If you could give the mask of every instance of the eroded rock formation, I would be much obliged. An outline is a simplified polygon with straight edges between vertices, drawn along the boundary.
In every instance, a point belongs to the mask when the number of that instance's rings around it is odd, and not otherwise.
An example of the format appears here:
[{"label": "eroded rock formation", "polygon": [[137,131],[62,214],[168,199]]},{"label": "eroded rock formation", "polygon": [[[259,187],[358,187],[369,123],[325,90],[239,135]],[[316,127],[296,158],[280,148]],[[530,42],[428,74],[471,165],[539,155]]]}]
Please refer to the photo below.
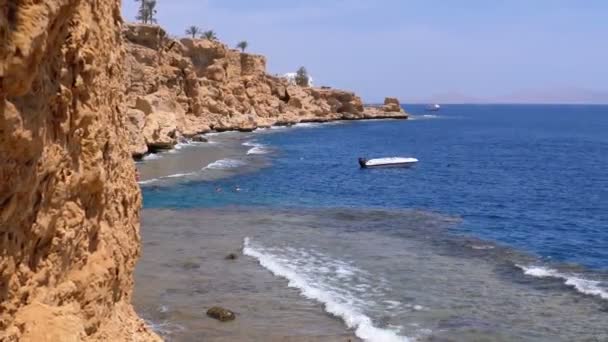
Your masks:
[{"label": "eroded rock formation", "polygon": [[134,156],[140,156],[150,150],[170,148],[177,143],[180,136],[189,136],[210,131],[240,130],[245,131],[277,124],[289,124],[301,122],[320,122],[333,120],[396,117],[406,117],[401,109],[392,112],[388,110],[364,110],[361,99],[352,92],[325,88],[305,88],[292,85],[285,79],[268,75],[266,71],[266,59],[262,56],[244,53],[231,49],[219,42],[201,39],[170,39],[161,27],[150,25],[126,25],[124,32],[127,49],[128,96],[126,102],[126,111],[130,125],[132,151]]},{"label": "eroded rock formation", "polygon": [[121,109],[125,88],[120,6],[119,0],[79,0],[12,1],[0,0],[0,341],[153,341],[158,339],[136,315],[130,303],[133,284],[132,272],[139,254],[139,211],[141,200]]}]

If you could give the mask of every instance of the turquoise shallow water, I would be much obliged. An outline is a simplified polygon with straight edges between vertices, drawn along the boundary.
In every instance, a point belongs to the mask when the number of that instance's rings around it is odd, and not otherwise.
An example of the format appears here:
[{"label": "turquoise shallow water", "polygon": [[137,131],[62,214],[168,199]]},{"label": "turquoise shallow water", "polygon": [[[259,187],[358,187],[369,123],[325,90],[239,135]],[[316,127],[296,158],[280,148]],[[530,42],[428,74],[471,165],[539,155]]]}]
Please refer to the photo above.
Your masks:
[{"label": "turquoise shallow water", "polygon": [[[418,106],[405,107],[414,114],[412,120],[351,122],[261,131],[221,138],[231,152],[219,160],[187,170],[188,176],[143,184],[145,215],[143,233],[170,234],[176,226],[191,232],[183,239],[170,235],[176,245],[191,246],[146,256],[146,245],[142,262],[152,275],[167,269],[153,263],[174,252],[189,258],[214,245],[206,236],[238,242],[249,264],[243,266],[247,273],[265,269],[278,280],[267,291],[277,294],[276,286],[293,289],[301,299],[322,305],[324,310],[360,337],[374,341],[400,341],[412,338],[447,341],[489,340],[494,341],[563,341],[608,339],[608,178],[608,106],[463,106],[445,106],[441,112],[430,115]],[[361,170],[356,163],[357,157],[414,156],[421,162],[412,169]],[[296,323],[299,313],[286,309],[281,316]],[[189,147],[188,164],[196,160],[196,147]],[[181,300],[187,301],[197,296],[196,292],[188,292]],[[318,333],[336,333],[335,327]],[[181,299],[173,298],[166,305],[170,306]],[[179,167],[170,171],[180,174]]]}]

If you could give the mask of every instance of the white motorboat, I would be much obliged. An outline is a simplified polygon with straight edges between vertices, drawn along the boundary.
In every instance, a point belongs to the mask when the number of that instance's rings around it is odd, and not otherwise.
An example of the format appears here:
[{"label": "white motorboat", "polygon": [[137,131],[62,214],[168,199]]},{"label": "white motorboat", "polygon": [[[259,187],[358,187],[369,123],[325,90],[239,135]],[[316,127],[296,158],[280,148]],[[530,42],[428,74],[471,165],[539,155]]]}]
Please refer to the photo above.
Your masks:
[{"label": "white motorboat", "polygon": [[429,105],[426,107],[426,111],[435,112],[440,110],[441,106],[438,104],[431,104],[433,105]]},{"label": "white motorboat", "polygon": [[410,167],[418,162],[418,159],[414,158],[396,157],[388,157],[384,158],[368,159],[360,158],[358,160],[361,168],[368,168],[391,167]]}]

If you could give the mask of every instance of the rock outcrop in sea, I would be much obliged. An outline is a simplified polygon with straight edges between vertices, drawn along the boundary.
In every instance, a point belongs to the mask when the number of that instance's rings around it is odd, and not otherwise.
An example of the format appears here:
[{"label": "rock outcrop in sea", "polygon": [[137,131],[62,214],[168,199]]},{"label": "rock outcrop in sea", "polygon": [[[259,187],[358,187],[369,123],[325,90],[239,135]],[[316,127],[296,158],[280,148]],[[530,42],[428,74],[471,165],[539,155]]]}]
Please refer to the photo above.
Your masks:
[{"label": "rock outcrop in sea", "polygon": [[131,304],[134,266],[140,253],[139,214],[141,199],[121,108],[125,94],[124,53],[121,31],[120,1],[116,0],[48,0],[44,1],[4,1],[0,15],[0,159],[0,341],[154,341],[159,339],[137,316]]},{"label": "rock outcrop in sea", "polygon": [[179,40],[170,38],[162,28],[155,25],[127,24],[123,32],[127,49],[127,94],[125,111],[130,132],[132,156],[139,157],[148,152],[160,149],[169,149],[177,143],[181,136],[188,137],[207,132],[233,130],[250,131],[260,127],[308,122],[381,118],[407,118],[403,110],[392,102],[382,108],[364,108],[361,98],[352,92],[324,87],[320,88],[301,87],[291,84],[287,79],[266,74],[266,57],[233,50],[218,41],[186,38]]}]

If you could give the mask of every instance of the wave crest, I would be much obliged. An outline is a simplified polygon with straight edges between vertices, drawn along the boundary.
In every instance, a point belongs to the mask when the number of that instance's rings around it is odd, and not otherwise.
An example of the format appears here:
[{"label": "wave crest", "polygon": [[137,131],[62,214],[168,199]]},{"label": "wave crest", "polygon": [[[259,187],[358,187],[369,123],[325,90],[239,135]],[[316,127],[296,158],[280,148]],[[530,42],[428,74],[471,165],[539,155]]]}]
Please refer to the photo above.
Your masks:
[{"label": "wave crest", "polygon": [[229,169],[237,168],[242,166],[246,164],[242,161],[233,159],[222,159],[211,163],[204,168],[207,169],[212,169],[216,170]]},{"label": "wave crest", "polygon": [[565,285],[569,286],[584,294],[598,296],[603,299],[608,300],[608,289],[602,287],[600,281],[585,279],[576,274],[570,274],[562,273],[556,270],[540,266],[529,266],[515,265],[519,268],[527,275],[539,278],[556,278],[565,280]]},{"label": "wave crest", "polygon": [[[299,289],[303,296],[322,303],[327,312],[341,318],[349,328],[354,329],[356,335],[366,341],[379,342],[410,342],[409,338],[397,334],[394,330],[378,328],[373,324],[372,319],[363,313],[359,306],[364,305],[365,301],[343,289],[325,283],[321,277],[316,277],[312,279],[306,271],[298,272],[302,266],[297,258],[289,257],[281,257],[274,254],[272,249],[266,249],[260,246],[253,246],[248,236],[244,241],[243,254],[255,258],[262,266],[277,276],[284,278],[289,281],[288,286]],[[363,272],[339,261],[334,261],[342,277],[347,277],[356,272]],[[327,273],[332,272],[326,267],[315,268],[312,273]],[[300,251],[292,251],[310,261],[311,256]],[[360,284],[361,290],[366,293],[368,289],[365,284]]]}]

